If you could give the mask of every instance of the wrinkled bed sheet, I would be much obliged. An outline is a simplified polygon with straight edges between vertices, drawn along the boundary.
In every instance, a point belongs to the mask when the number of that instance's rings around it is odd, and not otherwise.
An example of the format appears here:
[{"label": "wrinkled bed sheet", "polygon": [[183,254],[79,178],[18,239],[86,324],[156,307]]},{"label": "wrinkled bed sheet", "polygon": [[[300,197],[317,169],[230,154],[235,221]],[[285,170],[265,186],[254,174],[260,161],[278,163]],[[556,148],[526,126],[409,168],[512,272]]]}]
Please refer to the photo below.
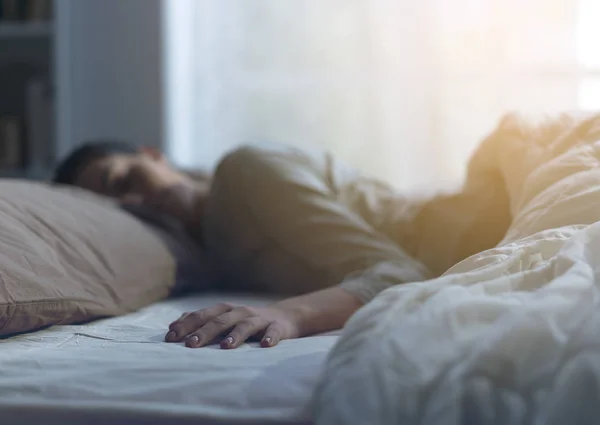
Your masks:
[{"label": "wrinkled bed sheet", "polygon": [[255,305],[268,303],[266,299],[237,296],[205,295],[171,300],[155,304],[136,313],[79,326],[61,326],[0,341],[0,424],[87,424],[302,424],[311,423],[310,400],[327,353],[338,337],[329,335],[286,341],[271,349],[260,349],[255,343],[247,344],[235,350],[222,350],[215,346],[202,349],[189,349],[180,344],[166,344],[163,340],[167,325],[184,312],[226,301]]},{"label": "wrinkled bed sheet", "polygon": [[482,143],[471,161],[466,187],[485,180],[486,175],[499,173],[508,195],[512,224],[498,246],[470,257],[453,267],[439,278],[425,282],[400,285],[384,291],[352,318],[331,352],[315,398],[316,422],[323,425],[350,424],[424,424],[428,425],[485,424],[600,424],[600,222],[600,126],[600,118],[566,115],[536,124],[513,115],[505,118],[495,132]]}]

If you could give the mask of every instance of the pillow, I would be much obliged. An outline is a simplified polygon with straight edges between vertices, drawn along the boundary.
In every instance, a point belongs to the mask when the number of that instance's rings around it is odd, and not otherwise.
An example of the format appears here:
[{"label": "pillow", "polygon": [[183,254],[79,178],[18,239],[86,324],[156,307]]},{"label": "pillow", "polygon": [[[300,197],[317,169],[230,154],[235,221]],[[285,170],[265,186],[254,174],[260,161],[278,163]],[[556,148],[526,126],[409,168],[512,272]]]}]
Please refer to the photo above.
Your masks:
[{"label": "pillow", "polygon": [[0,180],[0,336],[34,330],[50,325],[74,323],[131,312],[167,296],[175,282],[175,262],[167,248],[153,232],[129,214],[115,207],[112,201],[75,188],[52,187],[45,184],[11,180]]}]

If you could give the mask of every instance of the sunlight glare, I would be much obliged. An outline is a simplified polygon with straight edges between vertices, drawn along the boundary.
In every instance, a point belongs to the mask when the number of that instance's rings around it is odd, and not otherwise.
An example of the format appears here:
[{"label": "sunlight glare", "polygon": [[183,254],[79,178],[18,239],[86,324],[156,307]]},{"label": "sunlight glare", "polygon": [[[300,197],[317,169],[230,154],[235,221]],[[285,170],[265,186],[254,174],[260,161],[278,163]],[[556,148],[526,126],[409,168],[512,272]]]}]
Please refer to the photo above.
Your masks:
[{"label": "sunlight glare", "polygon": [[579,0],[579,6],[577,30],[577,58],[580,65],[587,69],[600,69],[600,49],[599,45],[600,39],[600,25],[597,24],[600,20],[600,1],[596,0]]}]

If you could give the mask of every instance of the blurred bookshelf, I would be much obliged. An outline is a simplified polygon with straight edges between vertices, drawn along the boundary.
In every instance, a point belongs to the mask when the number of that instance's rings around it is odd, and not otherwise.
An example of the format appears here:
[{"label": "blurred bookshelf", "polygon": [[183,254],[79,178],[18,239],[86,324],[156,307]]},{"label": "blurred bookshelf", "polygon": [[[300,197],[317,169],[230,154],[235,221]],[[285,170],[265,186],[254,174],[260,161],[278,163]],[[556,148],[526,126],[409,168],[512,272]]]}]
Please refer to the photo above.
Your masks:
[{"label": "blurred bookshelf", "polygon": [[45,179],[55,160],[55,128],[56,124],[54,74],[54,0],[0,0],[0,178],[10,178]]},{"label": "blurred bookshelf", "polygon": [[49,22],[10,22],[0,21],[0,40],[7,41],[16,41],[39,38],[48,38],[52,36],[52,24]]}]

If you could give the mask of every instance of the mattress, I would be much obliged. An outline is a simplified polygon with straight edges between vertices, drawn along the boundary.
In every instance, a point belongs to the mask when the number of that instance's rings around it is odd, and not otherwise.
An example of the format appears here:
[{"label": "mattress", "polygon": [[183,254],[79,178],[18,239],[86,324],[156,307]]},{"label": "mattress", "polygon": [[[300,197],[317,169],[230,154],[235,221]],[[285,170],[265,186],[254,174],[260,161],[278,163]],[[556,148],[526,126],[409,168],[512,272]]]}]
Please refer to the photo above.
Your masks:
[{"label": "mattress", "polygon": [[182,313],[225,301],[256,306],[265,304],[273,300],[244,296],[210,294],[163,301],[132,314],[76,326],[57,326],[34,333],[17,336],[0,341],[0,416],[2,424],[20,423],[73,424],[223,424],[311,424],[311,398],[327,354],[337,338],[336,333],[280,342],[278,346],[267,349],[259,348],[257,343],[246,344],[235,350],[222,350],[217,345],[199,349],[189,349],[180,344],[167,344],[162,341],[168,324]]}]

